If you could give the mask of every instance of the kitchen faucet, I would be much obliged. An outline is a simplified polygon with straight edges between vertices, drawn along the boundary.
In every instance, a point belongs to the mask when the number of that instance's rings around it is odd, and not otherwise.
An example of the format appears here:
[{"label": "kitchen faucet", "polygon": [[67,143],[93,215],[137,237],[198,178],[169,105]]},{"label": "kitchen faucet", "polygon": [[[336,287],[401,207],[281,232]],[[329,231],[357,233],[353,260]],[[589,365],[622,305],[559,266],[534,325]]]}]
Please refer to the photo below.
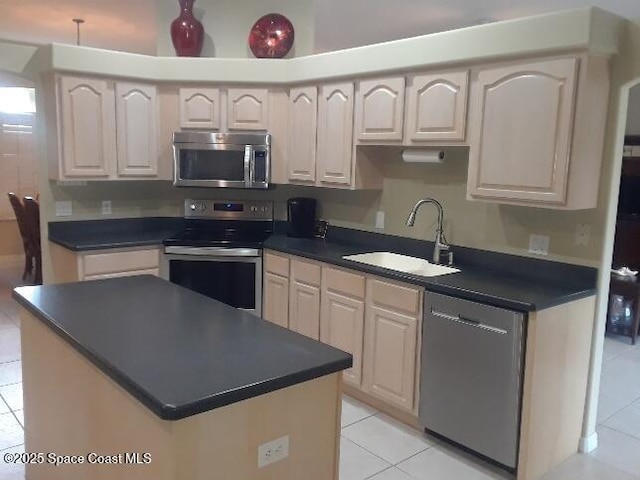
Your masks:
[{"label": "kitchen faucet", "polygon": [[416,203],[412,209],[405,224],[410,227],[414,226],[416,215],[420,206],[427,203],[435,205],[438,211],[438,223],[436,231],[435,242],[433,254],[433,263],[440,263],[440,259],[442,251],[448,252],[448,263],[450,266],[453,262],[453,253],[445,238],[443,230],[443,207],[438,201],[432,198],[423,198]]}]

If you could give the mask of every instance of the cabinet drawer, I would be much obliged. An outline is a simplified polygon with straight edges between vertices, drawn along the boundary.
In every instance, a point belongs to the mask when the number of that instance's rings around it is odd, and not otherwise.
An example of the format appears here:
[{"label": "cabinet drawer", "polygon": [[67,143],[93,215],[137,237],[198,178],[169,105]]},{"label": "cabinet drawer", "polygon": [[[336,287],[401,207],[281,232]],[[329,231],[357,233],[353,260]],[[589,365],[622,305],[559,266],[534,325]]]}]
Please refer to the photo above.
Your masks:
[{"label": "cabinet drawer", "polygon": [[148,250],[139,250],[110,253],[90,254],[83,256],[82,267],[83,277],[107,274],[121,272],[148,270],[159,268],[159,249],[150,249]]},{"label": "cabinet drawer", "polygon": [[336,292],[356,298],[363,299],[365,295],[365,276],[360,274],[352,273],[339,269],[328,267],[324,267],[324,284],[328,290]]},{"label": "cabinet drawer", "polygon": [[420,309],[420,303],[421,292],[419,288],[406,285],[401,285],[370,278],[371,301],[373,305],[392,310],[404,312],[415,316],[419,315]]},{"label": "cabinet drawer", "polygon": [[283,256],[277,255],[270,253],[265,253],[264,260],[265,271],[277,274],[284,277],[289,277],[289,258]]},{"label": "cabinet drawer", "polygon": [[110,273],[106,274],[94,275],[85,275],[84,278],[85,281],[94,280],[99,280],[104,279],[125,277],[139,275],[151,275],[160,277],[159,268],[152,268],[154,269],[138,270],[134,270],[123,272]]},{"label": "cabinet drawer", "polygon": [[291,277],[296,281],[316,286],[320,286],[321,276],[321,268],[319,264],[313,263],[298,259],[292,258],[291,263]]}]

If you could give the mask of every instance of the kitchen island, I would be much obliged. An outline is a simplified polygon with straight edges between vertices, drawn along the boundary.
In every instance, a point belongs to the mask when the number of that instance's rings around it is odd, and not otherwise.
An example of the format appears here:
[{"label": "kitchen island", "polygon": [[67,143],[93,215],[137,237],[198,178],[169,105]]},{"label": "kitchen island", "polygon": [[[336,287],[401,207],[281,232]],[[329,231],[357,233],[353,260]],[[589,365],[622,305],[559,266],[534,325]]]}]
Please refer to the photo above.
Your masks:
[{"label": "kitchen island", "polygon": [[[21,304],[26,452],[83,457],[84,462],[54,466],[47,461],[26,465],[29,480],[47,479],[114,478],[167,480],[228,479],[337,479],[339,429],[341,409],[341,370],[351,367],[351,355],[263,321],[250,315],[150,275],[78,283],[17,288],[13,296]],[[283,454],[282,447],[259,460],[259,446],[280,438],[289,456],[259,468],[258,464]]]}]

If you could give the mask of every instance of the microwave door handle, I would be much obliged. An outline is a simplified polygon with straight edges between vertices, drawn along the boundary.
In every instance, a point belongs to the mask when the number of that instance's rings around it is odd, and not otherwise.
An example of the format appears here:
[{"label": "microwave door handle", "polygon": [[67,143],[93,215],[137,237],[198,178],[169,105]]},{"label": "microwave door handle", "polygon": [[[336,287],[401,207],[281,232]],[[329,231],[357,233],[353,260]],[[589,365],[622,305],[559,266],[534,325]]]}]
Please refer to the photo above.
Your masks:
[{"label": "microwave door handle", "polygon": [[251,175],[252,177],[252,162],[253,150],[251,145],[246,145],[244,153],[244,171],[245,187],[250,188],[252,181]]},{"label": "microwave door handle", "polygon": [[251,187],[253,187],[255,182],[255,152],[252,147],[251,149],[250,162],[250,181]]}]

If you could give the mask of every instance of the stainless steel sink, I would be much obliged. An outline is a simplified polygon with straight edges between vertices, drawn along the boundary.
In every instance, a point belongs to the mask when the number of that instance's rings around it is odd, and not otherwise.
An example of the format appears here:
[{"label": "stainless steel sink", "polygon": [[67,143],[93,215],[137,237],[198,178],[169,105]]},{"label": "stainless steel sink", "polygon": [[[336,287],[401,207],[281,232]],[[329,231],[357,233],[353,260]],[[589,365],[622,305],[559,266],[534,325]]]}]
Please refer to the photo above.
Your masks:
[{"label": "stainless steel sink", "polygon": [[431,263],[424,259],[388,252],[372,252],[367,253],[343,256],[343,259],[354,261],[370,265],[420,276],[428,277],[432,277],[461,272],[456,268]]}]

